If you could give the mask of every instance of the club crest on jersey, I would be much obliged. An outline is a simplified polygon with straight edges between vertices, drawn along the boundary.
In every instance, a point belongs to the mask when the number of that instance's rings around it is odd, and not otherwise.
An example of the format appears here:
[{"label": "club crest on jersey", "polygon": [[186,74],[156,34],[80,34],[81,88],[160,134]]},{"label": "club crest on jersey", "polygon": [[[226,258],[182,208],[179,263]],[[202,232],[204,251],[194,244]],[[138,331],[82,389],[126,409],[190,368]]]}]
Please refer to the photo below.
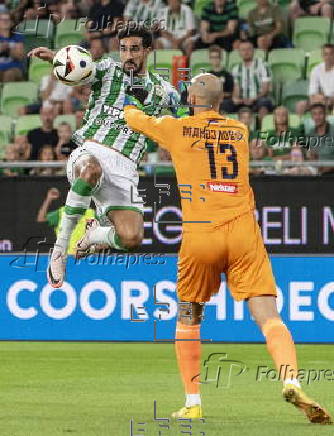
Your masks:
[{"label": "club crest on jersey", "polygon": [[222,182],[208,181],[207,184],[207,188],[212,192],[222,192],[227,193],[234,194],[238,192],[238,188],[237,184]]}]

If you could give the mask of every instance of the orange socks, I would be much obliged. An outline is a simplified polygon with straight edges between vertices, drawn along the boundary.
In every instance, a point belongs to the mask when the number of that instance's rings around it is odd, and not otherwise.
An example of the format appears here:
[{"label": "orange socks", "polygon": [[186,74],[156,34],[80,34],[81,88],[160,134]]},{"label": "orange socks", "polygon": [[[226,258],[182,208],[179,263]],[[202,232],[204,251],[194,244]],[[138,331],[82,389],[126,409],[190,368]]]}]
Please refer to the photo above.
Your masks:
[{"label": "orange socks", "polygon": [[292,380],[297,378],[297,362],[295,345],[291,335],[286,325],[282,322],[280,318],[270,318],[262,327],[262,331],[266,339],[268,352],[269,352],[275,364],[277,370],[279,373],[281,381],[292,379]]},{"label": "orange socks", "polygon": [[[196,325],[187,325],[177,322],[176,331],[176,339],[175,343],[176,353],[179,368],[187,396],[196,398],[197,399],[195,404],[199,404],[198,401],[200,389],[200,363],[201,353],[200,330],[200,324]],[[198,395],[191,395],[196,394]]]}]

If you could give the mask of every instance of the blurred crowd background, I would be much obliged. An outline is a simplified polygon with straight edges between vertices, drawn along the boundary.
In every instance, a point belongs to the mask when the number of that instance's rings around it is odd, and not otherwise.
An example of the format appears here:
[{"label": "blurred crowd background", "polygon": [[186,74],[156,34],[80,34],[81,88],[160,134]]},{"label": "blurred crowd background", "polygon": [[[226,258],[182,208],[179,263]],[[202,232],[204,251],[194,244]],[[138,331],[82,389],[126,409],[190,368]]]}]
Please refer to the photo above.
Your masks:
[{"label": "blurred crowd background", "polygon": [[[176,87],[179,80],[190,78],[178,75],[178,67],[191,67],[192,76],[202,71],[208,71],[220,77],[224,84],[224,100],[221,106],[221,112],[246,124],[250,133],[250,160],[263,162],[263,166],[250,167],[253,174],[294,174],[321,175],[334,173],[334,128],[334,42],[333,13],[334,1],[326,0],[287,1],[249,0],[127,0],[76,1],[72,0],[0,0],[0,78],[1,86],[0,109],[0,160],[7,162],[35,160],[46,161],[65,160],[75,146],[71,139],[72,132],[81,125],[90,92],[89,86],[69,87],[57,81],[51,73],[51,65],[36,59],[28,59],[26,55],[32,47],[45,46],[55,50],[70,44],[78,44],[90,50],[95,61],[111,55],[118,61],[117,31],[127,20],[153,29],[155,54],[150,55],[148,65],[151,70],[160,67],[169,68],[169,79]],[[63,168],[21,168],[18,164],[18,168],[0,168],[0,176],[36,175],[64,175]],[[169,154],[156,147],[148,150],[142,172],[149,171],[149,163],[169,162]],[[172,168],[162,164],[156,171],[172,173]],[[286,160],[292,163],[288,168],[283,164]],[[318,161],[325,163],[321,166],[313,164]]]}]

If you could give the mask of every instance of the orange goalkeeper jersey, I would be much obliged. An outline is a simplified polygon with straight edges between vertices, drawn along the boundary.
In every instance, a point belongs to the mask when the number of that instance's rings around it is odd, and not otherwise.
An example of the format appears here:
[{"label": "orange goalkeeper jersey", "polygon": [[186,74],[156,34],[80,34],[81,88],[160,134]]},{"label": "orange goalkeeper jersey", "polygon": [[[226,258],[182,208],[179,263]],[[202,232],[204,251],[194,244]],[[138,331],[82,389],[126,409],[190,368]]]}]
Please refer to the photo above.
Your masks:
[{"label": "orange goalkeeper jersey", "polygon": [[253,193],[249,183],[248,164],[249,166],[248,131],[245,125],[236,120],[225,117],[212,110],[202,112],[196,115],[178,119],[168,116],[158,118],[147,115],[133,106],[126,106],[124,112],[126,121],[130,128],[142,133],[155,141],[170,152],[176,173],[181,199],[184,228],[198,230],[201,224],[204,228],[224,224],[234,218],[254,209],[254,202]]}]

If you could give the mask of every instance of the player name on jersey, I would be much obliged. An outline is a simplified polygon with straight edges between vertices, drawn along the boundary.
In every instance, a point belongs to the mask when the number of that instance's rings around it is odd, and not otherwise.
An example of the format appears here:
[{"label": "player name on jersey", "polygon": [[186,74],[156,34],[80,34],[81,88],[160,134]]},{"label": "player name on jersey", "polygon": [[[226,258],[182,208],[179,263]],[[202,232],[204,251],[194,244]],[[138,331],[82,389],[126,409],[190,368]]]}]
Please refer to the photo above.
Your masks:
[{"label": "player name on jersey", "polygon": [[226,130],[202,128],[183,126],[182,136],[203,139],[214,139],[234,141],[238,141],[242,139],[243,135],[241,131],[237,130]]}]

